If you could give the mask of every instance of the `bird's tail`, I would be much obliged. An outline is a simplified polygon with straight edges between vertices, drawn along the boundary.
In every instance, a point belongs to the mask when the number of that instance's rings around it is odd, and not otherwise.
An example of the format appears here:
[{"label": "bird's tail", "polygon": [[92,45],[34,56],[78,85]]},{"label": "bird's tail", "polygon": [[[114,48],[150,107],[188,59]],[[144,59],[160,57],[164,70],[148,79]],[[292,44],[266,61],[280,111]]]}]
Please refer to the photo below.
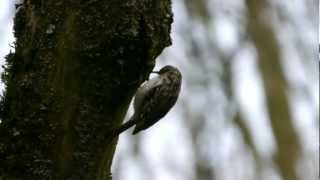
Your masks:
[{"label": "bird's tail", "polygon": [[135,128],[132,133],[133,135],[137,134],[140,130],[136,128]]},{"label": "bird's tail", "polygon": [[128,121],[123,124],[114,131],[115,136],[117,136],[128,129],[135,125],[136,122],[134,116],[132,116]]},{"label": "bird's tail", "polygon": [[147,129],[143,127],[143,124],[137,123],[136,119],[135,121],[135,125],[136,125],[132,133],[134,135],[138,133],[142,130]]}]

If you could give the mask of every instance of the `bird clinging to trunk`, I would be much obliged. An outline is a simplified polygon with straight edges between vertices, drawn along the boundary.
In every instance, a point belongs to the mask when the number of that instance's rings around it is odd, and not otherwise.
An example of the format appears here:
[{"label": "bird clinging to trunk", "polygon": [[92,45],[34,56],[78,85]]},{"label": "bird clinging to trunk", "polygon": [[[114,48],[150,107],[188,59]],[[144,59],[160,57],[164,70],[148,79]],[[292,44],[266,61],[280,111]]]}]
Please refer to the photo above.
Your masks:
[{"label": "bird clinging to trunk", "polygon": [[160,75],[145,82],[138,88],[135,96],[134,103],[134,113],[130,120],[123,124],[116,130],[115,134],[118,135],[129,128],[135,125],[134,129],[133,134],[135,134],[150,127],[157,122],[166,115],[176,102],[180,93],[182,76],[179,70],[173,66],[167,65],[160,69],[160,71],[152,72]]}]

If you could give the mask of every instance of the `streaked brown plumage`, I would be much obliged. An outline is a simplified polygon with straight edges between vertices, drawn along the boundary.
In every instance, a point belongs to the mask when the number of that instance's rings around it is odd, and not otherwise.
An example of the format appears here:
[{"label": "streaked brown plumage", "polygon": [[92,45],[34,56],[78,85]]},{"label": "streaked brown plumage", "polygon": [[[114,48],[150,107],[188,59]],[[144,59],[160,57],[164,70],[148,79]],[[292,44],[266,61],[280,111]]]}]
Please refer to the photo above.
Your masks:
[{"label": "streaked brown plumage", "polygon": [[164,67],[158,72],[159,76],[154,78],[147,81],[137,90],[134,101],[134,115],[125,123],[118,129],[116,134],[119,134],[134,125],[136,125],[133,134],[135,134],[150,127],[157,122],[166,115],[176,102],[178,98],[180,91],[181,85],[181,81],[182,77],[180,72],[177,68],[168,65]]}]

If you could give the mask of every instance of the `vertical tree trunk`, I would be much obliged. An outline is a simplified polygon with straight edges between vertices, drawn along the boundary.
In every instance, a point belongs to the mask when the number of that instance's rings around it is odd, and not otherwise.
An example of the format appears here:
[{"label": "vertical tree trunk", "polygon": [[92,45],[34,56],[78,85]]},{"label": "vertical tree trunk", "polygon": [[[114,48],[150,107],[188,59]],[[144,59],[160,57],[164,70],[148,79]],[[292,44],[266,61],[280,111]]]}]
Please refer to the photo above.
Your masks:
[{"label": "vertical tree trunk", "polygon": [[155,59],[165,47],[171,44],[169,33],[172,21],[171,4],[170,0],[110,0],[106,1],[98,0],[87,1],[83,0],[74,1],[70,0],[26,0],[18,8],[15,19],[14,30],[16,41],[15,52],[8,55],[6,70],[3,77],[7,86],[1,105],[0,144],[0,179],[39,179],[43,180],[54,179],[91,179],[104,180],[109,179],[111,163],[116,145],[115,141],[110,142],[111,137],[107,133],[122,122],[131,99],[137,87],[147,78],[155,63]]},{"label": "vertical tree trunk", "polygon": [[248,27],[249,32],[257,49],[259,61],[259,64],[264,82],[265,91],[267,98],[267,109],[268,107],[272,128],[277,142],[277,154],[275,154],[275,159],[276,163],[279,167],[280,172],[284,180],[297,180],[298,178],[295,169],[300,151],[300,146],[297,135],[291,120],[286,92],[287,88],[285,79],[281,68],[280,55],[280,50],[274,33],[271,27],[262,17],[265,8],[268,2],[264,1],[261,1],[247,0],[249,18]]}]

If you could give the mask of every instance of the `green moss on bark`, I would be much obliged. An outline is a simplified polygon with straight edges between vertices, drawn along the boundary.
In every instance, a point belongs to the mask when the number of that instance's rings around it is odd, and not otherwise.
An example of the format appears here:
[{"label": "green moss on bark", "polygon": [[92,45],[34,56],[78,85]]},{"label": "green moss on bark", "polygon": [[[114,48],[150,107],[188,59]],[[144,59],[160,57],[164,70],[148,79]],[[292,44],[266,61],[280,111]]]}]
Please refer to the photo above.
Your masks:
[{"label": "green moss on bark", "polygon": [[121,123],[125,115],[131,99],[137,87],[146,79],[154,66],[156,57],[160,54],[165,47],[170,45],[170,28],[172,21],[170,1],[140,0],[83,1],[55,0],[42,1],[36,0],[26,0],[19,8],[15,18],[15,35],[17,39],[15,51],[7,56],[6,70],[3,75],[7,88],[2,99],[0,134],[0,175],[8,179],[91,179],[109,179],[112,160],[116,141],[109,142],[108,132]]}]

